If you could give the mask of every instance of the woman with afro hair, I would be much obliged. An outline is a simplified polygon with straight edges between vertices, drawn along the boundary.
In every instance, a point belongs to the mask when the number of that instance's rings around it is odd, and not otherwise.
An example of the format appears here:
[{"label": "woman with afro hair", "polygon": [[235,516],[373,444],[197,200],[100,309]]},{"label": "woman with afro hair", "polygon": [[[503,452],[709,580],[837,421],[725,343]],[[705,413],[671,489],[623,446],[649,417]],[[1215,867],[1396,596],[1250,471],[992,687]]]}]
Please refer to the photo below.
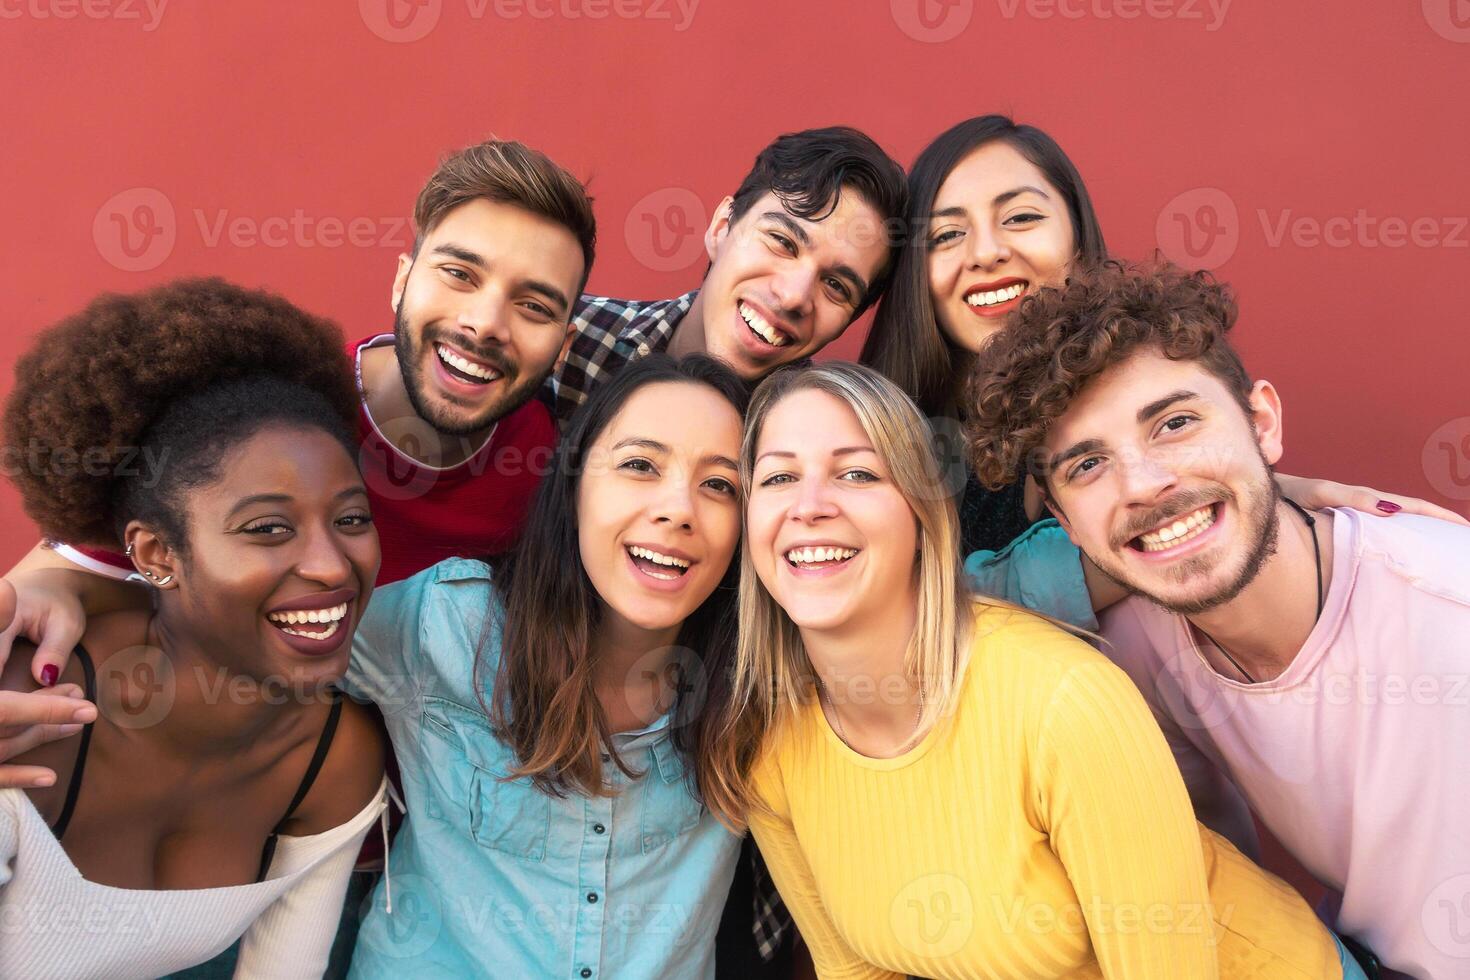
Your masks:
[{"label": "woman with afro hair", "polygon": [[[108,295],[44,332],[20,361],[4,420],[7,471],[46,536],[124,549],[151,593],[151,604],[92,616],[65,669],[44,680],[80,686],[99,710],[80,733],[32,748],[12,760],[40,776],[27,788],[0,788],[0,977],[156,977],[208,960],[243,936],[239,974],[276,977],[319,976],[324,971],[352,865],[362,839],[385,808],[382,739],[366,710],[341,698],[335,686],[346,673],[353,632],[372,589],[381,558],[351,434],[357,401],[337,328],[274,297],[213,279],[173,283],[135,296]],[[0,670],[0,690],[26,695],[37,689],[24,648]]]}]

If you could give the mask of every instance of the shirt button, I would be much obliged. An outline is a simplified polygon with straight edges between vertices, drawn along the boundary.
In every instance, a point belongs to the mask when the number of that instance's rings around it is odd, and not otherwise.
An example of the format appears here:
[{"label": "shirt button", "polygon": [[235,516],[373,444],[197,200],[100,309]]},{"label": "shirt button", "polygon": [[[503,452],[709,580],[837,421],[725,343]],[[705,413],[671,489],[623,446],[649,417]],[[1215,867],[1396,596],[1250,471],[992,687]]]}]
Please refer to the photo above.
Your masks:
[{"label": "shirt button", "polygon": [[587,901],[594,904],[598,901],[598,897],[597,893],[593,892],[589,892],[587,895]]},{"label": "shirt button", "polygon": [[580,972],[580,976],[583,978],[591,978],[593,971],[589,968],[584,967]]},{"label": "shirt button", "polygon": [[604,834],[606,830],[605,826],[601,823],[596,823],[593,827],[594,832],[599,835]]}]

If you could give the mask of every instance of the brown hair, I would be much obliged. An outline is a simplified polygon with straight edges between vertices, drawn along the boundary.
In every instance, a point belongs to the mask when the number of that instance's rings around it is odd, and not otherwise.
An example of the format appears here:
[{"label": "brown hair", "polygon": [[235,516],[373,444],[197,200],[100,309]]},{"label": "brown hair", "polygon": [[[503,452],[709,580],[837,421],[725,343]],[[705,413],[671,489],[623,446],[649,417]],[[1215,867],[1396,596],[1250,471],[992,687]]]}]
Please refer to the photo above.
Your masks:
[{"label": "brown hair", "polygon": [[449,212],[463,204],[481,198],[518,207],[564,226],[577,240],[584,256],[584,269],[578,292],[584,288],[595,257],[596,224],[591,201],[583,184],[547,156],[518,142],[492,139],[460,150],[443,160],[418,195],[414,210],[415,256],[423,240]]},{"label": "brown hair", "polygon": [[1224,383],[1249,415],[1250,377],[1225,337],[1237,320],[1237,307],[1232,291],[1206,272],[1187,272],[1164,262],[1140,267],[1109,260],[1093,270],[1074,276],[1064,287],[1044,289],[1025,299],[1004,330],[991,340],[968,380],[966,429],[973,467],[981,482],[994,489],[1030,473],[1047,493],[1045,460],[1032,459],[1051,424],[1062,415],[1090,381],[1143,348],[1154,348],[1172,360],[1195,360]]}]

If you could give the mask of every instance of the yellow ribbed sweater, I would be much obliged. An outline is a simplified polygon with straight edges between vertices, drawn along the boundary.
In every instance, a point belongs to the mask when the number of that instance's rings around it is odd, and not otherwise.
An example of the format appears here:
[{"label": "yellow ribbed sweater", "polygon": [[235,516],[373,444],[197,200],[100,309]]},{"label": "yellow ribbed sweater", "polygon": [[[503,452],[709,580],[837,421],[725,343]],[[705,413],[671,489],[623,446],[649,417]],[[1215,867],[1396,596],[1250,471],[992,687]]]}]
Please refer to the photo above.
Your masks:
[{"label": "yellow ribbed sweater", "polygon": [[756,770],[756,789],[771,812],[752,812],[751,827],[777,885],[811,949],[820,977],[1045,980],[1049,978],[1278,978],[1336,980],[1342,976],[1335,943],[1298,894],[1195,821],[1186,790],[1156,722],[1126,675],[1084,642],[1029,614],[979,605],[974,636],[954,707],[913,750],[891,760],[866,758],[841,743],[814,701],[773,739]]}]

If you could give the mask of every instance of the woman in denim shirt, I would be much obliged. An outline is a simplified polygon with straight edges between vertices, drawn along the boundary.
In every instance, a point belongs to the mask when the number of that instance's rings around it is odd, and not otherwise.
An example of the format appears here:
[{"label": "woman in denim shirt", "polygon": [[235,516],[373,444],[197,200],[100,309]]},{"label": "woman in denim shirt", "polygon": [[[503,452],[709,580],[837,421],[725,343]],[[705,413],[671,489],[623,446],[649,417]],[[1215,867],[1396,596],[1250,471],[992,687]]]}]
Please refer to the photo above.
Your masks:
[{"label": "woman in denim shirt", "polygon": [[496,569],[476,560],[452,559],[378,591],[355,637],[350,690],[381,705],[400,765],[408,815],[361,930],[351,975],[355,977],[712,978],[714,939],[741,842],[721,821],[731,819],[726,767],[749,764],[713,742],[713,721],[726,697],[734,634],[732,557],[739,538],[738,456],[745,391],[733,374],[711,359],[650,356],[628,367],[595,394],[574,420],[540,492],[516,556]]}]

